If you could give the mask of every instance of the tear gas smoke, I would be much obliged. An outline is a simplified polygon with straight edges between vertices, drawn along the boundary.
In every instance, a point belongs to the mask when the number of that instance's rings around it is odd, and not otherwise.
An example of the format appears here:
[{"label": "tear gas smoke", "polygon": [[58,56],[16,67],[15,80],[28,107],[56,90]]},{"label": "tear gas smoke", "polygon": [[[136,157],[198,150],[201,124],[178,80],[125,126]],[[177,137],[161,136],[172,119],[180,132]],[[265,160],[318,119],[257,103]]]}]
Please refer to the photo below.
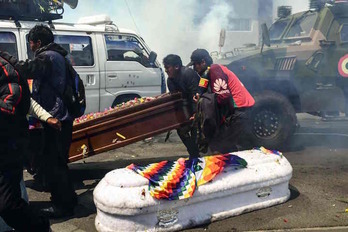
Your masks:
[{"label": "tear gas smoke", "polygon": [[151,48],[157,52],[160,62],[168,54],[172,53],[180,55],[185,65],[189,62],[189,58],[193,50],[197,48],[204,48],[209,51],[218,50],[219,33],[222,25],[227,25],[227,16],[233,14],[232,6],[225,1],[211,1],[207,4],[203,5],[196,0],[180,1],[179,0],[173,1],[149,0],[140,4],[136,1],[128,1],[130,8],[133,9],[133,15],[136,19],[137,25],[140,30],[140,32]]},{"label": "tear gas smoke", "polygon": [[[80,0],[79,4],[74,11],[65,6],[64,22],[76,22],[79,17],[101,14],[108,14],[117,26],[132,29],[141,35],[152,50],[158,53],[158,59],[161,63],[164,56],[171,53],[180,55],[184,64],[189,63],[189,58],[193,50],[197,48],[205,48],[210,52],[219,50],[218,43],[220,30],[228,25],[228,18],[239,17],[246,17],[242,12],[248,9],[250,13],[251,4],[244,9],[233,9],[233,1],[229,0],[212,0],[208,1],[190,0],[148,0],[144,1],[134,0],[94,0],[84,1]],[[274,0],[274,12],[276,12],[276,7],[280,5],[289,5],[293,7],[293,12],[307,10],[309,5],[308,0]],[[257,43],[258,37],[253,41],[247,41],[243,38],[239,41],[238,34],[233,38],[225,38],[230,40],[225,45],[227,50],[249,42]],[[257,26],[252,21],[252,27]]]},{"label": "tear gas smoke", "polygon": [[108,14],[117,26],[121,27],[133,29],[141,35],[152,50],[158,54],[158,59],[162,64],[162,59],[168,54],[172,53],[180,55],[184,64],[189,63],[189,58],[193,50],[197,48],[204,48],[210,51],[215,51],[219,49],[218,44],[220,31],[222,26],[227,24],[227,16],[232,15],[233,13],[232,5],[226,1],[221,1],[213,0],[202,4],[202,2],[197,0],[188,0],[184,1],[180,0],[167,1],[159,0],[148,0],[144,1],[130,0],[124,1],[119,0],[110,2],[105,0],[97,1],[92,0],[95,4],[91,1],[87,4],[81,1],[74,12],[69,9],[65,9],[64,22],[76,22],[79,17],[101,14]]}]

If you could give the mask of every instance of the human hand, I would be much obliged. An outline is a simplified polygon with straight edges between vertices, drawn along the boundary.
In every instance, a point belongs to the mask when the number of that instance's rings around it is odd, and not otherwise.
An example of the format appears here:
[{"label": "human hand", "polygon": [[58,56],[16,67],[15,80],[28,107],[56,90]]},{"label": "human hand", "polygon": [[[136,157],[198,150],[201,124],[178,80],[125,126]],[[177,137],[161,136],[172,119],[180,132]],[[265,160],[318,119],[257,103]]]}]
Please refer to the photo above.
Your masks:
[{"label": "human hand", "polygon": [[62,126],[60,121],[57,119],[53,117],[51,117],[46,120],[48,121],[46,121],[48,125],[49,125],[55,129],[59,130],[60,131]]},{"label": "human hand", "polygon": [[195,113],[188,119],[191,121],[193,121],[195,118]]},{"label": "human hand", "polygon": [[197,103],[199,100],[200,96],[197,92],[196,95],[193,96],[194,103],[195,101]]}]

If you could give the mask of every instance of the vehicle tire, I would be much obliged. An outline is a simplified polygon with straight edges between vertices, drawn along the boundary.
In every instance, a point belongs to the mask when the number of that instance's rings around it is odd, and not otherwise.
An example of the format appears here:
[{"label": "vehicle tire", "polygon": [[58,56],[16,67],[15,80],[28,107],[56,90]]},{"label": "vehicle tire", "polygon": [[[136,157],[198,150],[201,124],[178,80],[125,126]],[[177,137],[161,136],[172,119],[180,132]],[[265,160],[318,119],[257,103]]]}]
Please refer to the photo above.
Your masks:
[{"label": "vehicle tire", "polygon": [[112,107],[114,107],[121,103],[126,102],[130,100],[132,100],[136,98],[138,98],[141,96],[134,94],[129,94],[125,95],[121,95],[116,98],[112,104]]},{"label": "vehicle tire", "polygon": [[263,146],[269,149],[280,149],[286,146],[286,143],[296,130],[296,126],[297,120],[295,111],[289,100],[284,96],[278,93],[271,91],[265,91],[258,93],[254,96],[255,100],[255,104],[250,113],[250,121],[248,131],[248,139],[252,144],[252,146]]}]

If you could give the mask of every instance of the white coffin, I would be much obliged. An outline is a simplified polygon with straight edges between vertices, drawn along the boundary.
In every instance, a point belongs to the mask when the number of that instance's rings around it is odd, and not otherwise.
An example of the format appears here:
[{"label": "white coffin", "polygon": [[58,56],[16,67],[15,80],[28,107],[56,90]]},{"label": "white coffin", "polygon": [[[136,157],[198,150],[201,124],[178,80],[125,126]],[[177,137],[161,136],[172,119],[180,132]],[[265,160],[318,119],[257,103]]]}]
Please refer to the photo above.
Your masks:
[{"label": "white coffin", "polygon": [[292,167],[286,158],[273,154],[265,154],[257,149],[232,153],[248,161],[248,168],[237,170],[227,170],[220,174],[211,182],[197,188],[192,198],[181,200],[156,200],[148,193],[148,180],[133,171],[126,169],[117,169],[110,172],[103,178],[94,190],[94,200],[97,210],[95,224],[97,231],[175,231],[232,216],[282,203],[289,199],[290,193],[288,186],[292,173]]}]

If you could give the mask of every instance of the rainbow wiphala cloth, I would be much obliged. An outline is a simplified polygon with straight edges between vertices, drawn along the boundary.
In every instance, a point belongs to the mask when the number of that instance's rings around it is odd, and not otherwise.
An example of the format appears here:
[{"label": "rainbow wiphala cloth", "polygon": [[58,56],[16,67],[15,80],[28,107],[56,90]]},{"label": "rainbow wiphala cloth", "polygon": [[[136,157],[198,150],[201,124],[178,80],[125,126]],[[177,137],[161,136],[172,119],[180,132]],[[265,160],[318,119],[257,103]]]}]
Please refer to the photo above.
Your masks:
[{"label": "rainbow wiphala cloth", "polygon": [[129,165],[127,168],[136,172],[149,180],[149,189],[151,196],[152,196],[158,199],[167,199],[171,200],[184,199],[192,196],[197,186],[202,185],[212,180],[217,175],[223,171],[226,166],[240,168],[246,168],[247,162],[243,159],[235,155],[229,154],[225,154],[221,155],[208,156],[200,158],[196,158],[191,160],[181,158],[176,161],[164,161],[143,166],[138,166],[134,164]]}]

